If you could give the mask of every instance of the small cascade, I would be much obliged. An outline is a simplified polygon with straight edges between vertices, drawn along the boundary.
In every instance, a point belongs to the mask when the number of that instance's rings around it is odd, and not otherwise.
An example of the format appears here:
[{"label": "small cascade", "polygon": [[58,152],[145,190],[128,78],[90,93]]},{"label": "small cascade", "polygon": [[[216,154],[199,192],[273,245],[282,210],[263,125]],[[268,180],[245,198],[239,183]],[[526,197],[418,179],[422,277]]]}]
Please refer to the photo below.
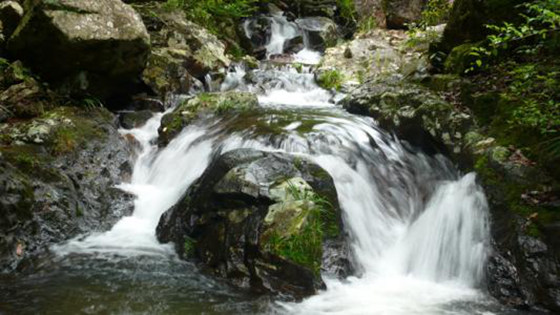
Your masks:
[{"label": "small cascade", "polygon": [[[314,161],[330,174],[336,187],[356,271],[356,275],[343,280],[326,278],[327,289],[299,303],[275,302],[272,306],[276,312],[299,314],[474,314],[489,309],[490,302],[478,289],[481,283],[489,244],[488,207],[484,194],[476,182],[474,174],[461,175],[444,156],[429,156],[410,147],[379,128],[373,119],[349,114],[338,106],[333,95],[317,86],[311,68],[273,65],[262,63],[259,69],[249,71],[239,65],[230,69],[218,90],[252,91],[258,95],[261,108],[240,118],[219,120],[211,117],[187,127],[165,148],[155,146],[162,114],[156,115],[142,128],[121,131],[137,139],[141,147],[131,181],[119,187],[137,196],[134,213],[118,222],[110,231],[77,238],[53,248],[59,255],[105,253],[130,257],[155,256],[174,256],[170,244],[158,244],[154,231],[162,213],[177,202],[181,196],[219,154],[239,148],[250,148],[296,154]],[[282,53],[285,41],[302,33],[294,24],[281,15],[272,15],[271,20],[271,39],[267,46],[267,55]],[[250,21],[245,21],[245,31],[251,36]]]},{"label": "small cascade", "polygon": [[298,37],[302,37],[304,48],[300,51],[292,55],[293,61],[304,64],[315,64],[319,63],[321,57],[320,53],[311,49],[309,43],[308,36],[295,21],[290,21],[284,16],[283,12],[277,12],[269,16],[260,16],[256,18],[248,19],[243,23],[243,28],[247,38],[252,38],[254,34],[253,26],[256,25],[263,26],[257,22],[264,20],[269,24],[269,35],[264,46],[266,49],[266,59],[269,59],[274,56],[281,55],[285,53],[286,44],[288,41]]}]

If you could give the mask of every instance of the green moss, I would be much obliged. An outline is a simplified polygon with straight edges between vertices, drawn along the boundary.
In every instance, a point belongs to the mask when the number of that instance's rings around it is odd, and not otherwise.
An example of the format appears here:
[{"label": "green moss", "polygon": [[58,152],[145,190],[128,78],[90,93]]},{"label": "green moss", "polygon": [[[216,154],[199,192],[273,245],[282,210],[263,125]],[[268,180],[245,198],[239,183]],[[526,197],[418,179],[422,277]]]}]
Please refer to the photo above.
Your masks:
[{"label": "green moss", "polygon": [[318,85],[325,89],[333,89],[340,90],[344,81],[344,76],[342,73],[335,69],[331,70],[327,70],[321,73],[317,79],[317,81]]},{"label": "green moss", "polygon": [[195,255],[196,245],[196,241],[193,239],[189,237],[186,237],[183,245],[184,254],[183,252],[184,258],[189,258],[194,256]]},{"label": "green moss", "polygon": [[496,192],[501,195],[503,200],[509,211],[528,219],[528,223],[526,233],[532,236],[541,236],[540,228],[544,225],[560,221],[560,213],[557,208],[543,206],[536,204],[529,204],[521,197],[529,191],[541,191],[540,182],[531,182],[527,180],[522,183],[513,181],[491,165],[490,159],[487,155],[483,155],[476,160],[475,169],[483,183],[487,188],[489,193]]},{"label": "green moss", "polygon": [[292,219],[292,223],[293,227],[288,231],[274,231],[266,238],[265,249],[272,253],[282,257],[302,266],[309,268],[318,276],[320,272],[323,244],[324,238],[334,238],[338,236],[340,232],[335,210],[331,203],[327,199],[320,196],[314,192],[304,188],[289,185],[285,193],[296,201],[303,201],[302,211],[297,217]]}]

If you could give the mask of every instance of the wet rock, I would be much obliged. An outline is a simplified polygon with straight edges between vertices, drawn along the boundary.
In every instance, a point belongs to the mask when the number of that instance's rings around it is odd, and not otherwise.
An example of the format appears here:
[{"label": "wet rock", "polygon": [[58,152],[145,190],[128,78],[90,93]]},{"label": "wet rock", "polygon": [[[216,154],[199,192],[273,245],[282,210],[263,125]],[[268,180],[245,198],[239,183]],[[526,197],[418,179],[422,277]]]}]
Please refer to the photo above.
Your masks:
[{"label": "wet rock", "polygon": [[400,138],[406,140],[430,153],[440,152],[460,157],[462,151],[469,146],[463,135],[470,131],[474,125],[472,117],[467,113],[455,111],[453,106],[428,89],[409,82],[371,81],[354,90],[343,102],[343,106],[351,113],[373,116],[379,123],[381,127],[387,130],[395,131]]},{"label": "wet rock", "polygon": [[121,112],[119,117],[122,128],[129,129],[137,128],[142,126],[154,115],[152,111],[148,110],[143,110],[141,111],[125,112]]},{"label": "wet rock", "polygon": [[247,20],[241,23],[239,33],[241,33],[242,41],[242,45],[246,50],[259,59],[267,57],[262,55],[262,51],[266,52],[266,45],[270,42],[272,31],[272,22],[271,18],[264,16],[260,16],[256,18]]},{"label": "wet rock", "polygon": [[88,93],[103,99],[125,92],[144,68],[150,48],[148,33],[138,14],[129,6],[118,0],[61,0],[57,1],[35,1],[21,24],[8,42],[8,49],[11,54],[21,59],[44,79],[60,86],[62,90],[80,94]]},{"label": "wet rock", "polygon": [[285,41],[283,49],[284,53],[289,54],[295,54],[299,52],[305,48],[302,36],[298,36],[291,39]]},{"label": "wet rock", "polygon": [[320,51],[325,51],[326,48],[335,46],[339,37],[336,24],[331,19],[324,17],[308,17],[300,19],[296,20],[296,22],[303,31],[307,39],[307,44],[309,49]]},{"label": "wet rock", "polygon": [[[157,229],[158,239],[163,242],[174,242],[179,253],[184,257],[197,259],[211,272],[230,281],[235,285],[261,292],[283,293],[301,297],[313,294],[322,286],[320,270],[344,273],[348,273],[348,252],[342,241],[340,212],[332,179],[324,170],[307,160],[278,153],[267,153],[254,150],[244,149],[226,153],[217,159],[187,192],[180,202],[163,215]],[[335,253],[346,258],[333,257]]]},{"label": "wet rock", "polygon": [[170,113],[166,114],[162,119],[161,125],[158,130],[159,134],[158,142],[160,146],[166,146],[174,137],[180,133],[183,128],[192,123],[199,117],[203,115],[213,114],[220,115],[232,115],[251,110],[258,106],[258,100],[255,94],[247,92],[228,91],[221,93],[202,93],[185,100]]},{"label": "wet rock", "polygon": [[[0,190],[2,197],[0,203],[0,271],[11,271],[22,266],[21,262],[44,252],[49,245],[61,242],[82,233],[105,230],[111,227],[119,218],[130,213],[133,207],[133,198],[114,186],[130,179],[132,168],[130,162],[130,150],[126,141],[118,133],[115,117],[105,109],[82,109],[75,107],[59,107],[32,120],[0,125],[0,132],[3,136],[0,140]],[[33,268],[33,263],[27,264],[27,268]]]},{"label": "wet rock", "polygon": [[399,29],[406,29],[406,25],[417,21],[421,19],[422,10],[427,0],[397,0],[395,1],[387,1],[386,6],[386,23],[388,28]]},{"label": "wet rock", "polygon": [[503,304],[521,309],[532,310],[546,309],[556,312],[560,310],[560,262],[555,246],[554,233],[545,227],[560,219],[558,206],[532,201],[526,197],[529,192],[547,191],[552,187],[559,187],[555,180],[534,166],[521,160],[517,153],[493,144],[485,144],[486,148],[478,151],[475,169],[479,175],[489,201],[492,218],[492,233],[494,250],[491,254],[487,270],[487,280],[489,292]]}]

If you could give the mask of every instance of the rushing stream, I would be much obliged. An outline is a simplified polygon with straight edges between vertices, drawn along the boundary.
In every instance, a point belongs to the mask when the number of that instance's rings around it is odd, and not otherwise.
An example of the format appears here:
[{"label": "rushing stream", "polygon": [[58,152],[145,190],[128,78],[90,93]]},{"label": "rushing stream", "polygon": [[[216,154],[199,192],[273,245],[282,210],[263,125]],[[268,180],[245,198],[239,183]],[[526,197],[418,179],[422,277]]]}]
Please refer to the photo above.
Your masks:
[{"label": "rushing stream", "polygon": [[[83,236],[52,248],[53,255],[32,275],[0,280],[0,289],[7,293],[0,306],[10,313],[72,314],[76,313],[139,314],[239,314],[262,313],[321,314],[511,314],[484,294],[484,265],[489,249],[488,211],[485,196],[476,183],[474,174],[461,175],[443,156],[429,156],[417,151],[377,127],[373,119],[348,114],[334,103],[337,97],[317,86],[308,67],[299,72],[289,66],[277,67],[263,65],[263,69],[254,71],[251,82],[245,81],[245,71],[241,66],[231,70],[220,89],[251,90],[259,95],[260,107],[257,111],[223,119],[209,118],[189,126],[166,147],[160,150],[155,143],[162,114],[157,114],[142,128],[121,131],[132,135],[142,144],[131,181],[119,187],[137,196],[134,213],[122,219],[109,231]],[[296,154],[310,158],[323,167],[334,178],[357,274],[347,279],[326,279],[327,289],[301,302],[277,301],[269,297],[259,297],[232,288],[220,281],[206,276],[190,263],[178,260],[170,244],[159,244],[154,233],[161,214],[174,204],[218,154],[238,148],[252,148]],[[288,36],[275,32],[269,49],[277,49]],[[277,25],[276,32],[297,32],[294,28]]]}]

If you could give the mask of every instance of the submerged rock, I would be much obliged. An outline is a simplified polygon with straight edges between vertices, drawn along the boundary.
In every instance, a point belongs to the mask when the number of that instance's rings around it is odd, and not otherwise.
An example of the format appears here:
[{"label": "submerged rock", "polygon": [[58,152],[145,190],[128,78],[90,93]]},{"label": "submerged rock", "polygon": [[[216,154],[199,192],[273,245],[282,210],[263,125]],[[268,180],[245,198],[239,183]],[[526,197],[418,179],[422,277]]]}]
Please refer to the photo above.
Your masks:
[{"label": "submerged rock", "polygon": [[159,134],[158,142],[160,146],[166,146],[174,137],[180,133],[182,129],[193,122],[197,118],[202,115],[213,114],[221,115],[230,114],[236,114],[254,109],[258,106],[258,100],[255,94],[247,92],[228,91],[219,93],[201,93],[194,97],[189,98],[184,101],[171,112],[167,114],[162,118],[161,125],[158,130]]},{"label": "submerged rock", "polygon": [[34,1],[20,25],[8,42],[8,49],[11,54],[20,58],[43,78],[62,86],[72,93],[89,93],[101,98],[106,98],[120,93],[132,83],[144,68],[150,48],[149,36],[139,15],[129,6],[118,0],[59,0],[57,1]]},{"label": "submerged rock", "polygon": [[[229,279],[235,285],[261,292],[287,293],[299,297],[314,294],[322,285],[320,270],[337,270],[334,265],[342,266],[337,271],[349,272],[348,253],[342,233],[340,211],[333,182],[328,173],[316,165],[304,159],[278,153],[269,153],[246,149],[242,149],[226,153],[219,157],[191,187],[180,201],[163,215],[157,229],[158,239],[163,242],[174,242],[177,250],[183,257],[199,259],[213,274]],[[339,255],[333,259],[325,254],[335,252]]]},{"label": "submerged rock", "polygon": [[118,132],[115,117],[105,109],[86,109],[74,107],[61,107],[48,111],[32,120],[0,125],[0,193],[2,197],[0,203],[0,272],[33,267],[29,258],[44,251],[49,245],[63,241],[82,233],[107,230],[121,217],[130,213],[133,207],[132,197],[114,186],[129,179],[132,171],[129,146]]}]

